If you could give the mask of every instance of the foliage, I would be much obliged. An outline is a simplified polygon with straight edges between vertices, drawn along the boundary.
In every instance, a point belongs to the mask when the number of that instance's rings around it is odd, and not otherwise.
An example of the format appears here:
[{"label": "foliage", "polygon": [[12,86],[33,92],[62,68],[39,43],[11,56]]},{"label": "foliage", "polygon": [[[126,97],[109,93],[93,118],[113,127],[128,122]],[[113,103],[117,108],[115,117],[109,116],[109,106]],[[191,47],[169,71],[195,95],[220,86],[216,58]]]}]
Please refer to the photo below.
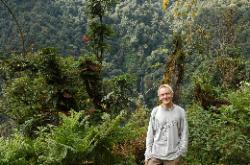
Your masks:
[{"label": "foliage", "polygon": [[188,114],[190,137],[189,150],[187,158],[187,162],[194,164],[214,164],[212,163],[221,164],[245,164],[249,163],[249,157],[250,159],[249,150],[250,143],[249,138],[249,109],[249,102],[244,104],[244,100],[248,100],[250,95],[250,90],[249,85],[250,84],[246,83],[241,86],[241,88],[235,92],[229,93],[228,97],[232,105],[224,106],[219,109],[219,114],[216,114],[211,111],[206,111],[198,105],[194,105],[188,109]]},{"label": "foliage", "polygon": [[50,48],[46,48],[36,53],[30,53],[25,58],[15,55],[6,59],[1,62],[1,75],[3,80],[2,85],[1,106],[1,112],[7,115],[20,124],[24,124],[26,121],[30,121],[25,124],[32,126],[31,129],[37,126],[46,124],[47,123],[58,123],[57,111],[66,112],[73,108],[77,111],[92,105],[87,102],[88,98],[84,87],[80,78],[80,72],[78,67],[80,64],[81,59],[77,60],[72,57],[59,57],[56,51]]},{"label": "foliage", "polygon": [[107,107],[111,112],[111,114],[118,114],[121,110],[126,109],[128,109],[130,112],[134,110],[135,106],[135,102],[134,97],[135,97],[135,93],[133,90],[135,86],[135,82],[136,80],[134,76],[128,74],[124,74],[122,75],[116,76],[110,79],[108,79],[105,81],[104,82],[106,93],[108,93],[103,99],[103,100],[108,107]]},{"label": "foliage", "polygon": [[[83,112],[77,112],[71,111],[70,117],[60,113],[61,121],[60,126],[40,127],[38,133],[38,137],[32,140],[19,134],[16,134],[9,138],[5,139],[1,138],[0,155],[0,163],[4,164],[8,163],[13,164],[67,164],[71,163],[76,164],[83,164],[87,162],[92,162],[95,164],[106,164],[123,163],[122,159],[117,159],[117,153],[112,151],[114,146],[136,138],[141,135],[141,133],[145,131],[145,116],[142,111],[134,114],[132,118],[128,120],[124,126],[121,126],[125,116],[124,112],[112,119],[109,114],[102,114],[103,123],[96,125],[92,125],[89,121],[88,116],[84,116]],[[138,132],[138,126],[142,126]],[[123,159],[128,159],[127,157]]]},{"label": "foliage", "polygon": [[[34,151],[33,148],[29,139],[27,139],[21,135],[17,135],[19,134],[13,136],[13,139],[3,139],[1,136],[0,141],[1,145],[0,150],[0,163],[3,164],[11,164],[15,165],[16,164],[25,165],[30,164],[28,163],[30,162],[25,159],[36,155],[33,154]],[[32,162],[29,163],[32,164]]]},{"label": "foliage", "polygon": [[125,138],[119,143],[114,146],[113,150],[117,157],[119,157],[121,165],[122,164],[136,164],[134,163],[140,164],[144,164],[144,155],[145,149],[146,131],[148,124],[148,117],[147,110],[142,107],[138,104],[137,107],[136,112],[132,113],[131,117],[127,123],[124,127],[121,137],[125,136],[127,138]]}]

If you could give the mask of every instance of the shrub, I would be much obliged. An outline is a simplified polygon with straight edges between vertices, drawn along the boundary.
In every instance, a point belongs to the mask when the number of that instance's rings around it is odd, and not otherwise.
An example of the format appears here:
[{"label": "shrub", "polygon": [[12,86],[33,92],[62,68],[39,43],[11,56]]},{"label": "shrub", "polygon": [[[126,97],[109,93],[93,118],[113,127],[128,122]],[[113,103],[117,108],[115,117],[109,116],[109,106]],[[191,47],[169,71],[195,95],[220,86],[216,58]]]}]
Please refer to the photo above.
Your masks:
[{"label": "shrub", "polygon": [[189,150],[188,155],[186,159],[190,164],[218,164],[216,163],[233,165],[240,164],[245,164],[249,163],[250,157],[249,123],[250,113],[250,105],[249,101],[250,97],[250,87],[248,83],[245,83],[242,87],[235,92],[228,93],[228,98],[230,101],[231,105],[223,106],[218,109],[219,113],[214,113],[211,109],[205,110],[201,107],[199,105],[195,104],[188,109],[188,115],[190,135]]},{"label": "shrub", "polygon": [[123,125],[125,118],[123,117],[127,116],[124,112],[112,119],[109,114],[103,113],[102,118],[103,122],[97,125],[92,125],[89,121],[88,117],[83,115],[85,113],[71,111],[70,116],[60,113],[61,122],[59,126],[39,127],[36,138],[32,139],[29,138],[20,134],[16,134],[13,136],[5,139],[1,138],[0,141],[0,164],[68,164],[83,164],[87,162],[97,164],[121,164],[130,159],[135,162],[131,157],[136,157],[133,155],[127,155],[128,157],[121,159],[114,151],[115,146],[135,139],[145,131],[144,127],[138,129],[139,124],[141,127],[146,116],[137,116],[144,113],[140,112],[132,116],[131,120],[128,120],[127,124]]}]

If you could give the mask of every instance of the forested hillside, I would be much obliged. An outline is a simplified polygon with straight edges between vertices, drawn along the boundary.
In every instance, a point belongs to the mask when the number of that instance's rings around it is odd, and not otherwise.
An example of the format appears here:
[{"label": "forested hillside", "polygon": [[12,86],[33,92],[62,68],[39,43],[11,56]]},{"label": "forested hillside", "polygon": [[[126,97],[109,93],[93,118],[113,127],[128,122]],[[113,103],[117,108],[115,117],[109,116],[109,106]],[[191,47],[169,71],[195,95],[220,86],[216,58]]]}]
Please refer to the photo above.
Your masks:
[{"label": "forested hillside", "polygon": [[[38,50],[38,49],[50,46],[56,47],[65,54],[73,53],[74,51],[79,51],[78,49],[82,48],[82,44],[81,37],[85,33],[86,29],[86,14],[85,9],[84,2],[78,1],[49,1],[51,0],[39,1],[33,0],[29,2],[21,0],[12,0],[7,2],[19,23],[22,28],[23,32],[25,36],[25,45],[28,50]],[[1,52],[6,53],[20,51],[19,35],[16,24],[13,18],[2,3],[0,7],[1,11],[0,13],[1,15],[1,39],[0,43],[1,47]],[[75,52],[78,56],[80,52]]]},{"label": "forested hillside", "polygon": [[185,108],[188,117],[189,131],[189,146],[187,156],[180,159],[182,165],[209,165],[213,164],[234,165],[250,165],[250,25],[250,2],[246,0],[175,0],[152,1],[132,0],[113,1],[109,0],[33,0],[29,1],[19,0],[0,0],[0,80],[1,84],[0,103],[0,164],[86,164],[105,165],[122,164],[127,165],[144,164],[145,140],[149,117],[152,108],[158,104],[156,90],[161,83],[168,83],[174,88],[174,102]]}]

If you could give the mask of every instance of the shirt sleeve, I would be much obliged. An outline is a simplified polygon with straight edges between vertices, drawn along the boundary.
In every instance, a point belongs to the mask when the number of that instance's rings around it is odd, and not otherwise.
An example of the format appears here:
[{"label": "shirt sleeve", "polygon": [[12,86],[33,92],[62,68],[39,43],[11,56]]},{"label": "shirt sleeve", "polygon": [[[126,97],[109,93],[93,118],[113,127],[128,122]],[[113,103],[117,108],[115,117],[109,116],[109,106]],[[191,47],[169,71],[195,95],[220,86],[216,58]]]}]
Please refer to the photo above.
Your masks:
[{"label": "shirt sleeve", "polygon": [[178,148],[178,154],[182,156],[185,156],[187,151],[188,143],[188,124],[185,110],[183,110],[181,121],[180,132],[180,142]]},{"label": "shirt sleeve", "polygon": [[152,156],[152,149],[154,138],[154,118],[153,120],[154,116],[155,110],[154,108],[151,114],[149,123],[147,132],[146,143],[145,159],[146,160],[150,159]]}]

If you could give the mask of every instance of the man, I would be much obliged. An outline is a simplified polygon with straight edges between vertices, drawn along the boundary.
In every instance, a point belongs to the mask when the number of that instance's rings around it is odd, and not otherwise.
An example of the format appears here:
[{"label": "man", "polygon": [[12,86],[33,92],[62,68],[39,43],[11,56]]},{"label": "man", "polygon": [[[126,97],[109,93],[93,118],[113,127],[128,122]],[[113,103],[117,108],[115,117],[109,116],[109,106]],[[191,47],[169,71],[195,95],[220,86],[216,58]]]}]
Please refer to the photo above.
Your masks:
[{"label": "man", "polygon": [[156,107],[152,110],[148,128],[147,136],[146,141],[145,164],[148,165],[177,165],[180,158],[180,156],[184,156],[187,150],[188,138],[188,129],[186,117],[184,109],[177,105],[173,103],[172,99],[174,93],[171,87],[167,84],[162,84],[158,89],[158,96],[161,103],[160,105]]}]

